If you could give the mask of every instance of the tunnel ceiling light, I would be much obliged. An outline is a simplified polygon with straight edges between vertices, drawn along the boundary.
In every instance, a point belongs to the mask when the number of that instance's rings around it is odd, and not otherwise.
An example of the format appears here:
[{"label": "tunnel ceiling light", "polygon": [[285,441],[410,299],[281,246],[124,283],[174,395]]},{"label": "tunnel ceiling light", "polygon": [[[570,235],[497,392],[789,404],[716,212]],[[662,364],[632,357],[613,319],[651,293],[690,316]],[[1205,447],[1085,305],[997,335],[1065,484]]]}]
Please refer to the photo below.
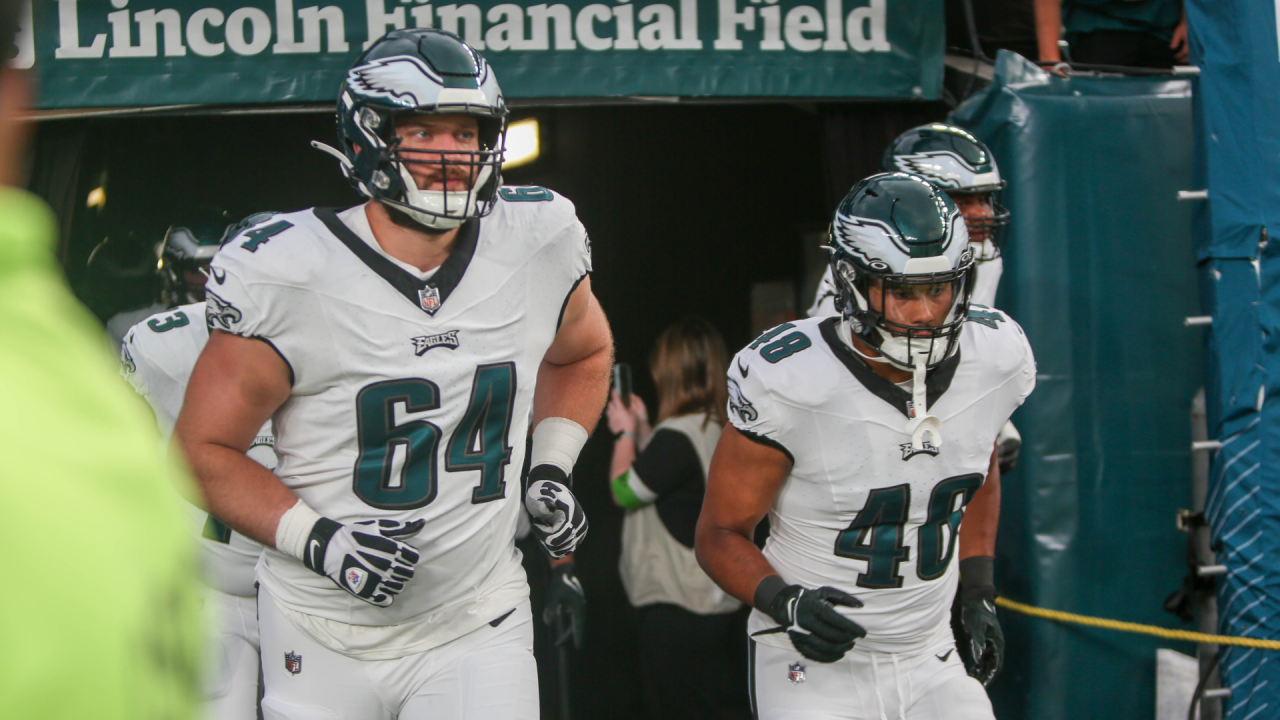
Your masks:
[{"label": "tunnel ceiling light", "polygon": [[538,158],[540,150],[538,121],[534,118],[528,118],[510,124],[507,130],[505,145],[506,150],[503,165],[504,170],[529,164]]}]

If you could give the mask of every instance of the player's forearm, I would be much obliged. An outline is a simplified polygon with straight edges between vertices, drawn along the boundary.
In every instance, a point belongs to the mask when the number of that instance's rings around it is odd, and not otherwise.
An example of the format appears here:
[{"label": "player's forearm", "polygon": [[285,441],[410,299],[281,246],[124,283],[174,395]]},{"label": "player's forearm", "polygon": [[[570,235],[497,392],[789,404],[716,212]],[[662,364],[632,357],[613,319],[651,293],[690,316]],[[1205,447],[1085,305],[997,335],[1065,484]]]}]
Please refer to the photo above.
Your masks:
[{"label": "player's forearm", "polygon": [[594,351],[577,361],[562,365],[543,360],[539,369],[534,400],[534,427],[544,419],[551,417],[563,417],[575,422],[591,433],[599,419],[607,398],[612,360],[612,343],[605,343],[597,347]]},{"label": "player's forearm", "polygon": [[187,445],[186,451],[207,509],[212,515],[231,528],[268,547],[275,547],[276,529],[282,515],[297,502],[297,497],[271,472],[241,452],[227,447],[210,443]]},{"label": "player's forearm", "polygon": [[737,531],[715,526],[700,519],[695,538],[695,553],[700,566],[727,593],[749,605],[753,605],[756,588],[765,577],[778,574],[751,539]]},{"label": "player's forearm", "polygon": [[986,482],[974,495],[966,510],[959,532],[959,560],[975,556],[994,556],[1000,508],[1000,474],[998,463],[993,455]]},{"label": "player's forearm", "polygon": [[615,439],[610,468],[610,479],[616,478],[629,470],[637,455],[637,442],[634,436],[621,435]]},{"label": "player's forearm", "polygon": [[1060,0],[1035,0],[1034,8],[1037,43],[1041,62],[1058,62],[1061,58],[1058,42],[1061,35],[1061,11]]}]

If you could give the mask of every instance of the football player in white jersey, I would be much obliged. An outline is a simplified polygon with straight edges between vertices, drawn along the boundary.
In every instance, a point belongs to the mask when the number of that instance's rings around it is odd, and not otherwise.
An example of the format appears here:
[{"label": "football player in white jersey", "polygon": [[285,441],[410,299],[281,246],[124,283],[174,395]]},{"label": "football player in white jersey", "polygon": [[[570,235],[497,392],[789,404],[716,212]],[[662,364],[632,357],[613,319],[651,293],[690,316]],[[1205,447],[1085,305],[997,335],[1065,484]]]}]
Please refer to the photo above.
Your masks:
[{"label": "football player in white jersey", "polygon": [[[1003,248],[1011,214],[1000,202],[1000,196],[1007,183],[1002,177],[994,157],[985,144],[963,129],[943,124],[927,124],[908,130],[895,139],[886,150],[882,163],[883,171],[915,174],[942,188],[955,203],[964,218],[975,253],[975,261],[971,305],[994,308],[999,282],[1003,272]],[[836,306],[837,288],[829,266],[818,286],[813,304],[807,311],[808,317],[822,317],[839,314]],[[1007,474],[1017,464],[1022,438],[1011,421],[1001,429],[998,457],[1001,471]]]},{"label": "football player in white jersey", "polygon": [[[943,192],[915,175],[879,174],[856,184],[836,211],[829,242],[842,315],[787,323],[769,331],[738,353],[729,370],[730,422],[714,455],[695,546],[702,566],[726,591],[757,608],[751,617],[752,689],[758,719],[989,720],[993,713],[982,686],[958,658],[948,618],[959,580],[965,626],[971,635],[977,674],[985,683],[997,672],[1002,641],[995,615],[992,564],[1000,494],[993,450],[999,429],[1035,386],[1032,350],[1018,325],[999,311],[968,311],[973,251],[960,213]],[[762,553],[752,542],[753,530],[767,512],[773,529]]]},{"label": "football player in white jersey", "polygon": [[[207,717],[213,720],[252,720],[257,717],[259,681],[259,644],[254,571],[263,546],[232,530],[201,509],[187,503],[193,531],[199,535],[205,592],[204,607],[207,629],[217,634],[207,642],[205,697]],[[121,350],[121,373],[152,408],[162,435],[168,439],[180,410],[190,374],[210,334],[205,323],[205,302],[197,302],[158,313],[132,327],[125,336]],[[277,466],[271,424],[268,420],[253,438],[246,454],[270,471]]]},{"label": "football player in white jersey", "polygon": [[[257,569],[265,718],[536,718],[538,699],[527,583],[513,539],[522,503],[533,515],[533,530],[552,557],[572,552],[586,532],[586,519],[568,487],[570,471],[605,403],[613,347],[606,319],[591,291],[589,242],[570,201],[543,187],[502,187],[500,174],[506,107],[486,61],[453,34],[429,29],[394,30],[368,47],[348,73],[337,106],[343,172],[370,202],[341,212],[320,208],[282,215],[247,230],[220,250],[211,267],[206,312],[212,335],[195,369],[175,432],[189,457],[211,513],[267,547]],[[279,480],[244,456],[256,427],[274,419]],[[531,406],[533,429],[528,490],[519,481]]]}]

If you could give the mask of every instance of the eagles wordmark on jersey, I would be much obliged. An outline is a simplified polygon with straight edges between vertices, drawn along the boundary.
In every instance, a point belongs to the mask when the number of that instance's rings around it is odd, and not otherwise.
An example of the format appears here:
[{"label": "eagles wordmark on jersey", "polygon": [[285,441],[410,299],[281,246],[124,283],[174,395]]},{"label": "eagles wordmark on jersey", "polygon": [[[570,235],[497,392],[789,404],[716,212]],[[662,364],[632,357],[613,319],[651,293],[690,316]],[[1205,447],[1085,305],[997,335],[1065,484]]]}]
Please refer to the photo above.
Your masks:
[{"label": "eagles wordmark on jersey", "polygon": [[[945,444],[915,449],[904,427],[912,394],[874,373],[841,336],[849,333],[839,317],[805,319],[773,328],[737,354],[729,369],[730,421],[743,435],[783,451],[794,464],[770,511],[771,533],[763,554],[787,583],[810,587],[832,586],[856,596],[865,604],[857,609],[838,608],[868,631],[858,646],[866,650],[898,653],[921,651],[949,631],[949,612],[957,584],[957,533],[966,505],[985,480],[998,431],[1035,386],[1033,353],[1018,324],[999,311],[976,308],[961,337],[959,352],[927,374],[928,412],[941,420]],[[776,626],[775,621],[757,609],[749,621],[752,633]],[[790,650],[787,634],[764,634],[756,641]]]},{"label": "eagles wordmark on jersey", "polygon": [[433,272],[422,273],[387,256],[374,238],[362,205],[342,212],[318,209],[276,216],[231,241],[216,257],[208,290],[208,326],[268,342],[290,367],[293,393],[275,414],[277,474],[302,501],[322,515],[344,523],[371,519],[426,520],[425,530],[408,540],[421,553],[414,577],[391,607],[379,608],[361,601],[283,553],[268,549],[258,574],[263,587],[284,609],[325,620],[360,626],[428,625],[409,641],[342,648],[354,657],[391,657],[428,649],[470,632],[521,602],[528,592],[513,538],[521,502],[520,474],[537,370],[554,338],[568,297],[590,270],[589,242],[569,200],[542,188],[504,187],[492,213],[463,225],[447,261]]}]

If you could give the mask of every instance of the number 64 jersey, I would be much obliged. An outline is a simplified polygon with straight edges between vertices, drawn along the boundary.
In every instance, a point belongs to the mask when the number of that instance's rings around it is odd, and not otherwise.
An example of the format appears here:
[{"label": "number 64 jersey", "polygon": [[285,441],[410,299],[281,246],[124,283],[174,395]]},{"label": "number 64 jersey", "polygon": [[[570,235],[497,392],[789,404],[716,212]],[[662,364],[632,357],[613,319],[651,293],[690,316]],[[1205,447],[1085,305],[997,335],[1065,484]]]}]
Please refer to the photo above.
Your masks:
[{"label": "number 64 jersey", "polygon": [[321,208],[274,216],[229,241],[214,258],[207,287],[209,327],[268,342],[287,363],[292,376],[292,394],[274,415],[279,478],[317,513],[343,523],[373,519],[426,520],[424,530],[407,540],[421,553],[414,577],[389,608],[375,607],[351,596],[292,557],[268,548],[257,570],[260,584],[300,629],[335,650],[364,659],[399,657],[443,644],[501,616],[529,595],[514,538],[523,497],[520,476],[536,376],[544,355],[554,339],[569,295],[591,270],[588,238],[569,201],[543,188],[504,187],[492,214],[461,226],[447,261],[427,274],[387,256],[373,236],[363,205],[339,213]]},{"label": "number 64 jersey", "polygon": [[[927,442],[915,449],[906,428],[910,391],[877,376],[840,335],[849,333],[840,317],[799,320],[770,330],[737,354],[728,372],[730,422],[749,438],[782,450],[794,463],[770,511],[771,533],[763,553],[787,583],[808,587],[833,586],[860,598],[863,608],[836,608],[868,630],[858,647],[878,652],[920,652],[949,635],[949,615],[958,580],[957,535],[965,506],[984,482],[998,431],[1035,386],[1035,365],[1031,349],[1020,327],[1000,311],[974,307],[962,331],[959,353],[927,374],[928,411],[942,421],[940,447]],[[757,609],[749,620],[752,633],[777,625]],[[756,641],[791,650],[786,634],[764,634]]]}]

